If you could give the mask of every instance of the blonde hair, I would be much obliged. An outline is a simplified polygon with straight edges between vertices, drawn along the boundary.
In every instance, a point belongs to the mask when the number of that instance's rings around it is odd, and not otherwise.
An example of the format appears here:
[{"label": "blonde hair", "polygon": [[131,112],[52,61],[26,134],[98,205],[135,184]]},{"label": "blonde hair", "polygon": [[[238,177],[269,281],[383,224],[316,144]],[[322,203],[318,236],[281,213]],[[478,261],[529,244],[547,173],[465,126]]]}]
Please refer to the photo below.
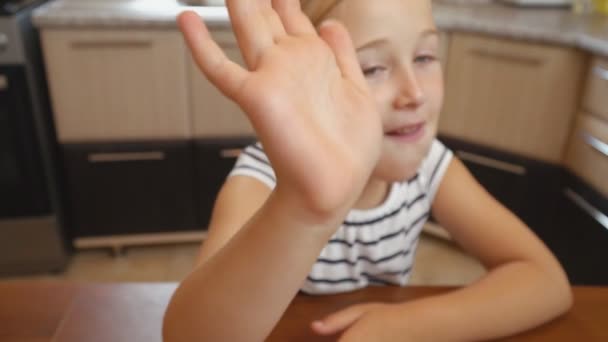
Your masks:
[{"label": "blonde hair", "polygon": [[319,25],[326,16],[335,6],[339,4],[343,0],[300,0],[301,6],[303,11],[310,19],[314,25]]}]

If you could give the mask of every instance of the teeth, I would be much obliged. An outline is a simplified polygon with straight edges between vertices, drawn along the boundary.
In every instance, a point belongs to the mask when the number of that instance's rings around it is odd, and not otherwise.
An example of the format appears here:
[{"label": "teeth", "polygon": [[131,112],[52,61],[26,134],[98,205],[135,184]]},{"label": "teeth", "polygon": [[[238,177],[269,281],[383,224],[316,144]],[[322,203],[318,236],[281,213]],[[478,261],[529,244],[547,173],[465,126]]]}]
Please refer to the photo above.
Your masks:
[{"label": "teeth", "polygon": [[413,127],[408,127],[402,128],[396,131],[399,134],[409,134],[414,132],[419,128],[416,126],[411,126]]}]

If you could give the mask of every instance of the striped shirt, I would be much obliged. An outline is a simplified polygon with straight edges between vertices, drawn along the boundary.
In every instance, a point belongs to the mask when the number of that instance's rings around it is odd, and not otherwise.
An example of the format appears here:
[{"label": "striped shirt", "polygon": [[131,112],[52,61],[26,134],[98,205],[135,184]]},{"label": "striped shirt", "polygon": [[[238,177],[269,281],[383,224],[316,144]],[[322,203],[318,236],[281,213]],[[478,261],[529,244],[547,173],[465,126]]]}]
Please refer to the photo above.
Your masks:
[{"label": "striped shirt", "polygon": [[[363,210],[353,209],[348,213],[343,223],[324,248],[301,287],[302,292],[313,294],[329,294],[354,290],[371,285],[390,285],[405,286],[409,280],[419,236],[425,223],[430,215],[431,205],[440,183],[453,155],[440,141],[434,140],[428,155],[422,163],[416,175],[411,179],[391,184],[389,193],[384,202],[375,208]],[[253,177],[273,189],[276,183],[276,177],[271,165],[260,144],[258,143],[245,148],[229,176],[239,175]]]}]

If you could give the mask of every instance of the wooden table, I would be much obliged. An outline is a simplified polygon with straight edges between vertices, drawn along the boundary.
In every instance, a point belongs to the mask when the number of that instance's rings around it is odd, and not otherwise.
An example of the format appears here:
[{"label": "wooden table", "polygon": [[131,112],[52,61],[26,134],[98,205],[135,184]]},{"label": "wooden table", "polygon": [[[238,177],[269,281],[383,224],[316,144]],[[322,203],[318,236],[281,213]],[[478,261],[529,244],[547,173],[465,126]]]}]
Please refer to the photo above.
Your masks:
[{"label": "wooden table", "polygon": [[[161,341],[161,324],[164,311],[177,284],[80,284],[60,282],[46,282],[21,281],[17,282],[0,282],[0,342],[40,342],[44,341],[65,342],[116,342]],[[312,335],[308,327],[310,321],[352,304],[370,301],[403,301],[453,290],[450,288],[424,287],[385,288],[370,288],[360,291],[340,295],[316,297],[300,295],[296,297],[281,321],[271,335],[268,341],[332,341],[332,338],[323,339]],[[573,309],[565,316],[530,332],[508,339],[510,341],[608,341],[608,288],[575,287],[574,291],[575,301]]]}]

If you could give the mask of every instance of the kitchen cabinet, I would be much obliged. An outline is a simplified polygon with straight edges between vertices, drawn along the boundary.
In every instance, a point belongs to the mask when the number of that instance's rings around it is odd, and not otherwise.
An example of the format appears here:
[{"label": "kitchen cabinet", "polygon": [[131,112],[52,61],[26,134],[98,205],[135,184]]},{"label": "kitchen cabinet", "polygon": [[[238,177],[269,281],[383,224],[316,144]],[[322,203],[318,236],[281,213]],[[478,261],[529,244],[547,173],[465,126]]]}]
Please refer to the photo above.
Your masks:
[{"label": "kitchen cabinet", "polygon": [[[248,119],[238,105],[218,91],[213,84],[209,82],[198,68],[191,57],[188,57],[188,75],[189,89],[192,106],[192,126],[195,139],[226,137],[253,136],[255,133]],[[242,57],[234,35],[231,30],[218,30],[212,32],[213,37],[218,44],[222,47],[228,58],[239,64],[245,66]]]},{"label": "kitchen cabinet", "polygon": [[599,57],[594,59],[594,60],[590,67],[588,74],[588,78],[585,90],[583,109],[608,122],[608,97],[606,96],[608,93],[608,59],[600,59]]},{"label": "kitchen cabinet", "polygon": [[67,186],[68,209],[71,213],[72,237],[78,247],[78,239],[96,237],[108,237],[126,235],[191,231],[197,229],[194,187],[194,168],[192,143],[187,142],[167,142],[143,143],[69,144],[63,145]]},{"label": "kitchen cabinet", "polygon": [[567,168],[584,180],[605,196],[608,196],[608,121],[604,121],[588,113],[584,112],[579,115],[575,130],[574,129],[565,162]]},{"label": "kitchen cabinet", "polygon": [[216,197],[227,176],[232,169],[242,149],[250,144],[254,143],[256,139],[244,137],[242,138],[227,138],[200,140],[195,143],[196,167],[196,186],[197,212],[199,216],[198,226],[206,228],[208,226]]},{"label": "kitchen cabinet", "polygon": [[444,78],[445,76],[449,51],[450,36],[449,32],[443,31],[442,30],[439,34],[439,52],[438,56],[442,66],[444,73]]},{"label": "kitchen cabinet", "polygon": [[457,157],[461,159],[480,184],[500,202],[520,218],[543,240],[551,239],[553,234],[553,220],[560,195],[559,191],[562,179],[562,169],[558,166],[495,150],[460,140],[440,136],[441,141],[453,151]]},{"label": "kitchen cabinet", "polygon": [[45,58],[58,138],[61,143],[187,139],[191,137],[188,100],[186,57],[185,44],[178,31],[146,30],[94,30],[46,29],[41,32],[41,37]]},{"label": "kitchen cabinet", "polygon": [[569,173],[563,184],[556,213],[555,223],[553,238],[546,242],[563,266],[572,284],[577,285],[608,286],[608,268],[605,263],[608,259],[608,197],[599,193],[579,178]]},{"label": "kitchen cabinet", "polygon": [[439,132],[444,136],[460,139],[499,150],[555,164],[561,163],[571,126],[578,107],[586,59],[582,53],[575,49],[521,42],[461,33],[451,33],[447,66],[445,106],[439,124]]}]

